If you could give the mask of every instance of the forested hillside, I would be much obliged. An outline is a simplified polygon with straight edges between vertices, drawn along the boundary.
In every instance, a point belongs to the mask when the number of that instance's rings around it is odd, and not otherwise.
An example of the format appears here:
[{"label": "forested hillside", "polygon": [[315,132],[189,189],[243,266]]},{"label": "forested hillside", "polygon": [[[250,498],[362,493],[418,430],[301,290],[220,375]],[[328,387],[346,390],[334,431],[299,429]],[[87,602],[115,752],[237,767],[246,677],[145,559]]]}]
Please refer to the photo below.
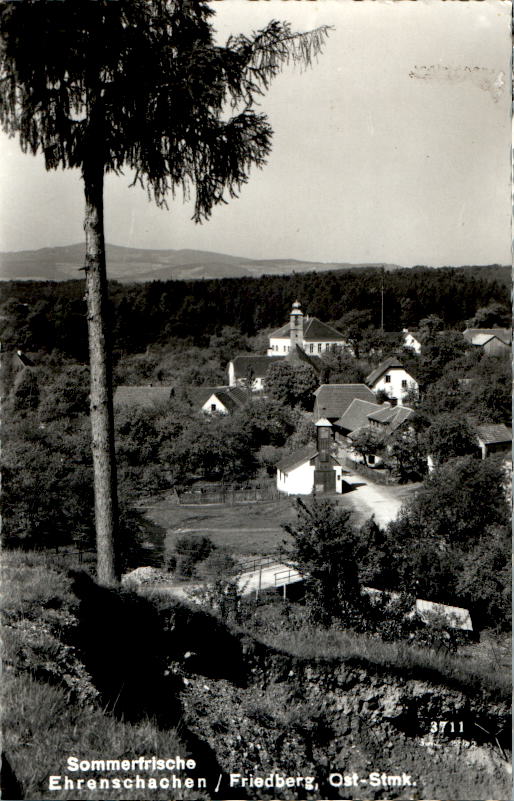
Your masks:
[{"label": "forested hillside", "polygon": [[[244,334],[252,335],[260,329],[284,324],[294,299],[299,299],[305,312],[326,321],[337,321],[350,311],[370,311],[371,324],[380,326],[382,271],[374,269],[358,271],[343,271],[285,276],[264,276],[260,278],[237,278],[203,281],[171,281],[129,285],[110,282],[110,310],[115,349],[127,353],[145,350],[148,345],[165,342],[172,338],[186,338],[201,346],[228,324],[238,329]],[[509,305],[509,268],[432,268],[403,269],[384,275],[384,327],[388,332],[417,325],[420,319],[436,312],[442,319],[446,328],[463,328],[463,321],[472,317],[478,308],[493,302]],[[4,300],[0,309],[1,334],[4,347],[51,351],[56,349],[76,359],[87,360],[87,340],[83,281],[60,282],[11,282],[3,287]]]}]

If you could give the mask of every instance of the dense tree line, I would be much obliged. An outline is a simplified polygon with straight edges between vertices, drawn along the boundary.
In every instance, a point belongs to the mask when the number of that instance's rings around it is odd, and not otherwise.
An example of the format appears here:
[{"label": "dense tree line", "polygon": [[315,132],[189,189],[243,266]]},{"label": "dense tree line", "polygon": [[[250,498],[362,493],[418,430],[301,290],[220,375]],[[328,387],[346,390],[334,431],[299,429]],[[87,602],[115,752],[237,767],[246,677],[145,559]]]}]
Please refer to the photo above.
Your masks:
[{"label": "dense tree line", "polygon": [[[379,269],[363,268],[329,272],[200,281],[165,281],[128,285],[111,282],[109,313],[114,349],[124,354],[144,351],[148,346],[180,338],[204,346],[226,326],[232,326],[243,334],[252,336],[260,329],[279,326],[286,322],[292,302],[299,299],[305,312],[324,320],[336,322],[355,311],[363,312],[371,327],[379,328],[380,322],[382,273]],[[419,321],[436,311],[446,328],[462,328],[464,321],[473,318],[477,310],[492,303],[509,304],[509,286],[506,268],[414,268],[386,272],[384,286],[384,321],[386,330],[395,331],[418,325]],[[87,331],[83,281],[60,282],[11,282],[4,287],[4,301],[0,309],[0,334],[5,347],[51,351],[55,349],[80,361],[87,360]]]}]

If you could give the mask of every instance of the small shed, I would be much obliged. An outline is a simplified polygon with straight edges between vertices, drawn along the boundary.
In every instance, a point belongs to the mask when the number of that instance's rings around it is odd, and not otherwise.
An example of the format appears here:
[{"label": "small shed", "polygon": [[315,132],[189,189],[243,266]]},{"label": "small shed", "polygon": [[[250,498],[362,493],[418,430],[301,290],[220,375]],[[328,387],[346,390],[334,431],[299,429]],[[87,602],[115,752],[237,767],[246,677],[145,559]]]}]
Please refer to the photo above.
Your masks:
[{"label": "small shed", "polygon": [[478,443],[482,458],[482,460],[493,454],[501,453],[510,454],[512,447],[512,431],[505,424],[483,424],[476,427],[476,431]]}]

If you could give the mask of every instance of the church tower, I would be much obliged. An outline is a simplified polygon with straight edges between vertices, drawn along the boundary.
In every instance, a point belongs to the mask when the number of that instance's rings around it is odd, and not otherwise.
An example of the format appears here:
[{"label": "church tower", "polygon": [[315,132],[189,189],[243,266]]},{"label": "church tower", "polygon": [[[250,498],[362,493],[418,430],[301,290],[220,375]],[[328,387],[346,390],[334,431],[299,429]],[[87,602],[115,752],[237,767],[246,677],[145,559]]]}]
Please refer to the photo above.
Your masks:
[{"label": "church tower", "polygon": [[294,301],[290,317],[290,351],[294,352],[296,348],[296,345],[303,347],[303,324],[304,316],[301,310],[299,301]]}]

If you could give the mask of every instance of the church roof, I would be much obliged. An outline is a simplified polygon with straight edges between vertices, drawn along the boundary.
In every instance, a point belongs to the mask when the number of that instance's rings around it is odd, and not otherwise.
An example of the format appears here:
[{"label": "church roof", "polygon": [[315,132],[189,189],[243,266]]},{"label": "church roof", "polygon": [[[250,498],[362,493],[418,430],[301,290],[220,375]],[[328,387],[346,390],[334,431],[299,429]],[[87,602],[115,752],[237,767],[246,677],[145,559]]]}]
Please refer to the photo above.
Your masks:
[{"label": "church roof", "polygon": [[[331,342],[345,341],[345,337],[333,327],[327,324],[322,322],[316,317],[304,318],[303,329],[303,338],[305,341],[320,342],[326,341]],[[270,339],[290,339],[290,321],[283,326],[270,334]]]},{"label": "church roof", "polygon": [[357,384],[323,384],[313,393],[316,397],[315,416],[336,419],[343,415],[354,399],[359,399],[372,402],[375,402],[375,395],[365,384],[359,383]]}]

